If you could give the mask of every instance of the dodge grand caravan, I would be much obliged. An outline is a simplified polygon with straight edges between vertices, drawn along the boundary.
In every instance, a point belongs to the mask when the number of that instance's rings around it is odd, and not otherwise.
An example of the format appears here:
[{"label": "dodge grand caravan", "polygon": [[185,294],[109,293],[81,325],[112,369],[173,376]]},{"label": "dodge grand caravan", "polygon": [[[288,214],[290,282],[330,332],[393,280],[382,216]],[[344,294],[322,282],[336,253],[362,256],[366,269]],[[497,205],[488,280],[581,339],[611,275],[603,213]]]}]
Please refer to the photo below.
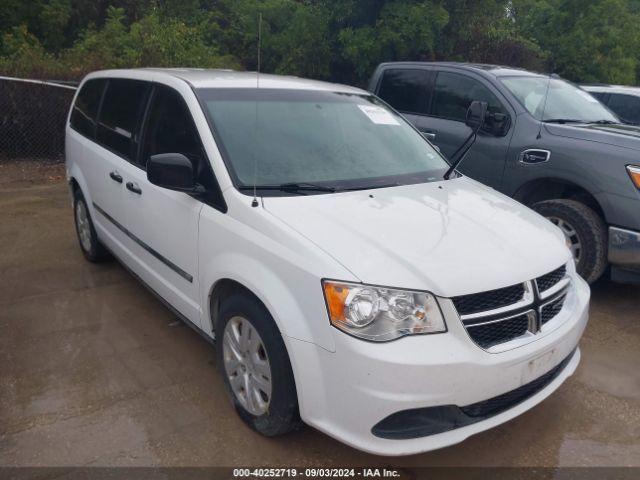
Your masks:
[{"label": "dodge grand caravan", "polygon": [[66,163],[80,248],[90,262],[112,254],[186,322],[215,343],[218,366],[239,417],[258,432],[271,436],[287,432],[303,421],[356,448],[385,455],[411,454],[453,444],[523,413],[554,392],[577,367],[580,357],[578,343],[588,319],[589,288],[577,274],[561,231],[538,214],[503,195],[458,173],[443,180],[449,164],[410,124],[373,95],[355,88],[288,77],[261,75],[258,89],[256,73],[212,70],[146,69],[96,72],[83,79],[72,107],[66,131]]},{"label": "dodge grand caravan", "polygon": [[399,111],[448,156],[452,154],[470,132],[464,123],[465,111],[472,100],[488,102],[491,117],[468,156],[460,166],[460,171],[535,209],[562,229],[570,246],[580,274],[591,283],[599,278],[610,263],[613,280],[640,282],[640,127],[625,125],[609,110],[588,93],[562,79],[511,68],[491,65],[448,63],[397,62],[380,65],[372,77],[369,89]]}]

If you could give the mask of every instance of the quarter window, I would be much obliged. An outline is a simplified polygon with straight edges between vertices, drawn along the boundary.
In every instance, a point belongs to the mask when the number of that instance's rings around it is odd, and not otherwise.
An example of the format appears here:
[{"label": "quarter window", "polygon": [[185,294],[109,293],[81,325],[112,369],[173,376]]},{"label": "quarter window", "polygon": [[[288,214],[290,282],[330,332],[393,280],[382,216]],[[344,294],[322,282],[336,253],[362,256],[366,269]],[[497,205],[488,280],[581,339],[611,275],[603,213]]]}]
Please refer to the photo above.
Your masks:
[{"label": "quarter window", "polygon": [[429,72],[421,69],[392,69],[384,72],[378,96],[384,100],[397,110],[406,113],[427,114],[427,103]]},{"label": "quarter window", "polygon": [[137,131],[141,114],[146,101],[149,86],[146,82],[122,79],[111,79],[108,83],[100,114],[97,132],[98,141],[111,150],[130,160],[134,158],[138,142],[138,136]]},{"label": "quarter window", "polygon": [[439,72],[436,79],[434,92],[433,109],[433,115],[439,117],[459,121],[465,121],[467,110],[472,101],[483,101],[488,103],[488,111],[492,113],[507,113],[495,95],[479,82],[466,76],[447,72]]},{"label": "quarter window", "polygon": [[93,139],[95,135],[97,113],[105,84],[105,80],[99,79],[95,79],[86,81],[81,89],[76,99],[70,118],[70,126],[74,129],[85,136]]}]

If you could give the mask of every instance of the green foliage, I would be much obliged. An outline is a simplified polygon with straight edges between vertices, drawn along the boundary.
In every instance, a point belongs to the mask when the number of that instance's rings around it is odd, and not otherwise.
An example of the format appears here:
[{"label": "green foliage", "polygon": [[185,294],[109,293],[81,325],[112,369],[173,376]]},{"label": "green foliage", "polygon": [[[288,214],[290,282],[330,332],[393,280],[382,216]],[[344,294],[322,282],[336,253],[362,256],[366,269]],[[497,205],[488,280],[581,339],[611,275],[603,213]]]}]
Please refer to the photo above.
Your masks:
[{"label": "green foliage", "polygon": [[379,62],[399,60],[450,60],[505,64],[543,71],[554,71],[572,80],[636,84],[640,74],[640,0],[99,0],[3,0],[0,4],[0,73],[27,76],[77,78],[94,69],[154,66],[187,66],[255,69],[257,65],[257,17],[260,12],[263,18],[261,70],[364,85]]},{"label": "green foliage", "polygon": [[638,67],[640,59],[640,14],[639,3],[625,0],[602,0],[594,1],[572,0],[515,0],[514,5],[517,25],[522,34],[528,33],[531,39],[548,53],[548,69],[578,82],[596,82],[636,84],[638,80]]},{"label": "green foliage", "polygon": [[418,2],[409,2],[397,0],[385,3],[375,23],[360,26],[343,28],[337,35],[343,50],[343,56],[351,62],[359,78],[365,78],[370,75],[377,64],[389,59],[404,60],[426,60],[435,58],[438,38],[449,19],[447,11],[440,5],[430,1]]}]

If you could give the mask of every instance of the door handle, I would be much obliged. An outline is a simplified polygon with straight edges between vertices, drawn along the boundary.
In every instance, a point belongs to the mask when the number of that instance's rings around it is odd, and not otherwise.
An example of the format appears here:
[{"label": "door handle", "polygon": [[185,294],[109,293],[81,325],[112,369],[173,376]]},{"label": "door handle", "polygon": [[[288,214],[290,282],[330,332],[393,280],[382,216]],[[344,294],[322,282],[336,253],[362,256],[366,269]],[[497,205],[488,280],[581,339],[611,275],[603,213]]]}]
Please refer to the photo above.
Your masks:
[{"label": "door handle", "polygon": [[109,173],[110,178],[118,183],[122,183],[123,182],[123,178],[117,171],[113,171]]},{"label": "door handle", "polygon": [[435,141],[436,137],[436,133],[435,132],[425,131],[421,131],[423,130],[420,131],[423,136],[423,137],[432,142]]},{"label": "door handle", "polygon": [[127,182],[126,184],[126,188],[132,192],[138,194],[139,196],[142,192],[142,191],[138,185],[136,184],[138,183],[131,182]]}]

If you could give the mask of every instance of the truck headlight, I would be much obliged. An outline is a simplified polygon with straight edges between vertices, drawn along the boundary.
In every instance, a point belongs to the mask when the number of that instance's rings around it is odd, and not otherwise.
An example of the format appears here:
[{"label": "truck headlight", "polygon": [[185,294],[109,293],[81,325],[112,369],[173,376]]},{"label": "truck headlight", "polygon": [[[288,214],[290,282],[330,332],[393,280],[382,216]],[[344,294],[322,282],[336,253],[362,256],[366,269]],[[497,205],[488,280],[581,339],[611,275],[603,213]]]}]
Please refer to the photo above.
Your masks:
[{"label": "truck headlight", "polygon": [[626,169],[632,181],[637,188],[640,189],[640,166],[631,165],[627,165]]},{"label": "truck headlight", "polygon": [[331,324],[349,334],[366,340],[382,342],[392,340],[409,335],[446,332],[446,325],[435,297],[428,292],[396,289],[392,288],[325,280],[323,284],[324,295]]}]

